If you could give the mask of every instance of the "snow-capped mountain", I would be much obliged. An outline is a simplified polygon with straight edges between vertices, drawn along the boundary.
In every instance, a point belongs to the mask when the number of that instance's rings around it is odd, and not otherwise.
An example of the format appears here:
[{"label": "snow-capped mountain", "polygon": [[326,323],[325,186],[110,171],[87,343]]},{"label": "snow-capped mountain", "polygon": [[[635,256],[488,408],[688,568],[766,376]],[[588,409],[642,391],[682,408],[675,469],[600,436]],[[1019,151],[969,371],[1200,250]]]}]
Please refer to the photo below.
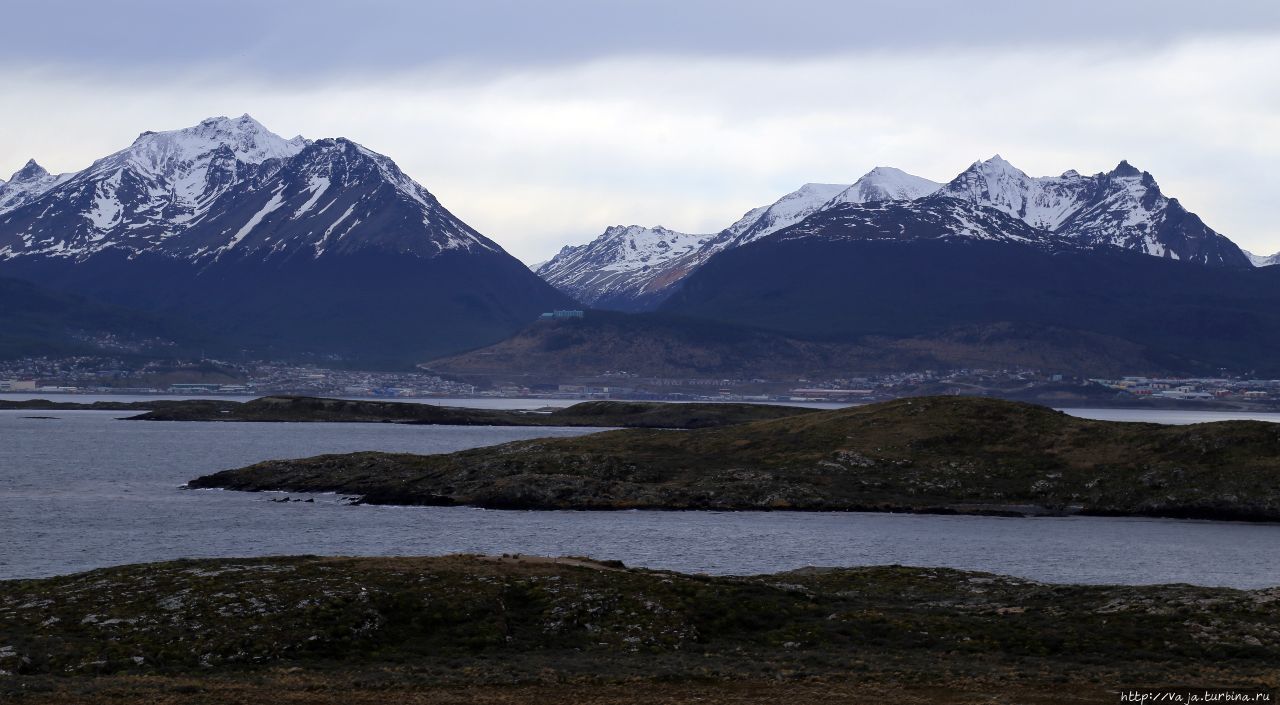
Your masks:
[{"label": "snow-capped mountain", "polygon": [[1151,177],[1125,164],[1110,173],[1086,177],[1070,172],[1060,177],[1033,179],[998,159],[978,163],[936,193],[912,200],[830,204],[796,224],[746,245],[721,251],[697,268],[656,309],[662,314],[734,324],[822,341],[843,340],[873,348],[887,340],[914,339],[917,351],[951,350],[956,343],[978,346],[977,365],[1027,364],[1097,369],[1093,348],[1186,370],[1276,368],[1274,346],[1280,343],[1280,270],[1244,271],[1230,257],[1240,250],[1160,194]]},{"label": "snow-capped mountain", "polygon": [[1254,267],[1263,267],[1276,265],[1280,265],[1280,252],[1269,256],[1252,254],[1254,253],[1245,250],[1244,253]]},{"label": "snow-capped mountain", "polygon": [[[1122,161],[1113,171],[1086,176],[1072,170],[1055,177],[1031,177],[998,156],[974,164],[945,185],[889,167],[876,167],[851,185],[807,184],[770,205],[755,208],[714,237],[692,236],[681,248],[670,242],[659,257],[638,255],[644,248],[617,248],[607,243],[611,230],[589,245],[567,249],[536,270],[551,284],[590,305],[638,311],[662,303],[675,286],[714,255],[787,231],[792,238],[850,230],[825,217],[836,213],[847,225],[858,222],[857,236],[907,234],[1037,243],[1051,249],[1074,247],[1103,250],[1120,249],[1214,266],[1247,267],[1251,259],[1226,237],[1216,233],[1174,199],[1164,196],[1152,176]],[[936,202],[919,209],[889,206],[934,198],[964,201],[974,208],[945,208]],[[996,211],[1010,218],[993,220],[984,210]],[[822,215],[821,227],[805,223]],[[897,224],[887,221],[896,215],[905,219]],[[991,230],[999,224],[1005,231]]]},{"label": "snow-capped mountain", "polygon": [[1280,345],[1280,267],[1244,270],[1234,267],[1200,265],[1113,247],[1096,247],[1035,227],[1002,210],[938,194],[911,201],[846,204],[819,211],[800,223],[750,244],[717,253],[687,277],[657,309],[660,318],[707,320],[809,340],[853,343],[868,351],[892,344],[891,359],[905,367],[925,368],[930,356],[971,345],[971,366],[991,368],[1013,364],[1079,370],[1088,376],[1113,363],[1117,370],[1165,367],[1193,375],[1214,374],[1214,370],[1280,370],[1274,350]]},{"label": "snow-capped mountain", "polygon": [[592,241],[583,245],[563,247],[553,258],[533,269],[546,281],[583,304],[596,308],[635,311],[650,309],[662,301],[676,284],[715,253],[767,235],[801,221],[847,187],[841,185],[807,184],[772,204],[753,209],[727,228],[715,234],[688,234],[657,226],[651,228],[637,225],[609,227]]},{"label": "snow-capped mountain", "polygon": [[[311,141],[298,137],[287,140],[275,135],[247,114],[237,119],[210,118],[191,128],[141,134],[131,146],[97,161],[80,173],[53,178],[31,163],[0,191],[0,257],[49,256],[84,260],[104,251],[153,252],[184,259],[207,260],[227,255],[320,256],[327,251],[377,248],[429,257],[447,250],[498,250],[497,246],[450,214],[431,194],[403,174],[390,159],[342,138]],[[27,189],[15,189],[20,176]]]},{"label": "snow-capped mountain", "polygon": [[901,201],[910,201],[932,194],[941,188],[943,184],[916,176],[892,167],[876,167],[858,180],[851,186],[837,194],[822,206],[821,210],[827,210],[841,204],[862,204],[876,202]]},{"label": "snow-capped mountain", "polygon": [[566,246],[551,260],[533,269],[541,276],[562,291],[589,306],[601,308],[633,308],[662,291],[669,281],[677,281],[704,259],[708,243],[717,236],[713,234],[698,235],[678,232],[659,226],[651,228],[633,225],[610,227],[592,242],[578,246]]},{"label": "snow-capped mountain", "polygon": [[858,204],[918,199],[936,191],[943,185],[892,167],[876,167],[851,185],[819,184],[814,183],[806,184],[796,191],[788,194],[769,206],[751,210],[723,232],[733,235],[720,249],[739,246],[762,238],[799,223],[814,214],[842,204]]},{"label": "snow-capped mountain", "polygon": [[942,185],[890,167],[877,167],[851,185],[809,183],[768,205],[752,209],[725,229],[713,235],[692,235],[659,228],[613,226],[587,245],[563,248],[554,258],[533,270],[563,292],[590,306],[623,310],[642,310],[660,303],[682,279],[716,253],[752,242],[797,224],[816,213],[838,205],[920,198],[937,190]]},{"label": "snow-capped mountain", "polygon": [[73,174],[51,176],[32,161],[0,188],[0,274],[24,278],[131,307],[189,316],[198,314],[235,331],[230,336],[253,331],[245,345],[358,355],[372,350],[426,356],[495,341],[551,308],[570,303],[511,256],[444,208],[433,195],[402,172],[392,160],[347,139],[284,139],[246,115],[237,118],[215,117],[181,130],[142,133],[131,145]]},{"label": "snow-capped mountain", "polygon": [[1072,170],[1055,177],[1031,177],[998,156],[975,163],[939,190],[940,194],[1000,210],[1044,231],[1064,236],[1084,246],[1098,248],[1117,247],[1150,255],[1217,266],[1248,267],[1248,259],[1234,243],[1206,226],[1197,215],[1190,213],[1176,200],[1164,196],[1152,176],[1123,161],[1113,171],[1086,176]]}]

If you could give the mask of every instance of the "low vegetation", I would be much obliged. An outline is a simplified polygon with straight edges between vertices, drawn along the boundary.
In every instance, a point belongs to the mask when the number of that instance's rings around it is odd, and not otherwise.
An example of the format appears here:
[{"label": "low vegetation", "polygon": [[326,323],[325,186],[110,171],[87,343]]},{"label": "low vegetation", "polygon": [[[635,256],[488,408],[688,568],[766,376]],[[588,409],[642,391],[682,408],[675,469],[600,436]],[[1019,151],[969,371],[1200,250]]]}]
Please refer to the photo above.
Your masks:
[{"label": "low vegetation", "polygon": [[184,561],[121,567],[47,579],[0,582],[0,700],[7,702],[238,702],[251,693],[283,702],[388,702],[409,693],[436,692],[435,702],[591,702],[683,701],[705,695],[705,702],[773,702],[801,696],[902,693],[905,702],[1113,702],[1118,688],[1180,683],[1275,687],[1280,676],[1280,589],[1244,591],[1183,586],[1134,587],[1049,585],[987,574],[928,568],[809,569],[755,577],[715,577],[623,568],[620,564],[579,559],[454,556],[441,558],[281,558]]}]

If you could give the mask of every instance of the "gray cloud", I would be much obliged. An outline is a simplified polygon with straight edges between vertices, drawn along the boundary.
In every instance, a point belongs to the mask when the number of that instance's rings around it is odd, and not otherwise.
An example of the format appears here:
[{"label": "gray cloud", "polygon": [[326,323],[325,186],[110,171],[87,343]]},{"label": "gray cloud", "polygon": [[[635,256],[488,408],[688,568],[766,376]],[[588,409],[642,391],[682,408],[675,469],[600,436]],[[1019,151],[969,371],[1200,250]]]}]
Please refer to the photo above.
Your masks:
[{"label": "gray cloud", "polygon": [[234,67],[263,76],[315,77],[329,74],[411,70],[440,63],[485,68],[582,61],[621,56],[686,56],[754,58],[800,58],[850,53],[1056,45],[1071,47],[1099,43],[1130,47],[1134,50],[1209,34],[1252,34],[1280,30],[1280,4],[1269,0],[1124,0],[1077,0],[1055,3],[1021,0],[897,0],[890,2],[739,0],[471,0],[447,2],[424,0],[315,0],[306,3],[277,0],[230,0],[196,3],[167,0],[45,0],[6,7],[0,30],[0,61],[12,65],[54,65],[98,72]]}]

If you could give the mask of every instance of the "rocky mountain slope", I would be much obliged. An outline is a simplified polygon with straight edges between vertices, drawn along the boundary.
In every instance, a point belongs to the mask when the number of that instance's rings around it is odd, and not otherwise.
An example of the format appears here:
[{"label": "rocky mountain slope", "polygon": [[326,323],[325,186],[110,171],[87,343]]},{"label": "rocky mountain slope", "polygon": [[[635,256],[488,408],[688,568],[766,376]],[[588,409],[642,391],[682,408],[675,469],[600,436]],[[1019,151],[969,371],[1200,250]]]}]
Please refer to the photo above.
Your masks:
[{"label": "rocky mountain slope", "polygon": [[569,303],[491,241],[458,219],[386,157],[345,139],[283,139],[248,116],[210,118],[188,129],[142,133],[133,144],[74,174],[50,177],[32,163],[0,188],[0,272],[140,309],[198,319],[235,347],[277,354],[303,351],[320,355],[409,359],[488,343],[509,334],[542,311]]}]

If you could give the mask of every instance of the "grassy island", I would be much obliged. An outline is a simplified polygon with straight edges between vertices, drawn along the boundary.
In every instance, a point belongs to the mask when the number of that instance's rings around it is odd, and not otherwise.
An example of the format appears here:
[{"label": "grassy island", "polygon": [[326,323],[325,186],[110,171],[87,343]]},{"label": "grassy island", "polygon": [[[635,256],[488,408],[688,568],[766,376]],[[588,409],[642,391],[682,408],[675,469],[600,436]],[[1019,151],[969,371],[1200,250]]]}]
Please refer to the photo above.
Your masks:
[{"label": "grassy island", "polygon": [[330,491],[361,496],[363,502],[412,505],[470,505],[493,508],[560,509],[866,510],[1021,514],[1074,513],[1280,521],[1280,423],[1232,421],[1180,426],[1088,420],[1030,404],[966,397],[925,397],[685,432],[635,429],[606,432],[575,438],[530,440],[442,455],[424,456],[372,452],[264,462],[194,479],[191,487],[245,490]]},{"label": "grassy island", "polygon": [[308,422],[360,422],[442,425],[680,428],[685,429],[713,427],[813,413],[812,409],[782,406],[732,403],[663,403],[635,401],[590,401],[548,411],[482,409],[372,400],[351,400],[295,396],[272,396],[241,403],[218,400],[194,400],[186,402],[170,402],[129,420],[162,421]]}]

